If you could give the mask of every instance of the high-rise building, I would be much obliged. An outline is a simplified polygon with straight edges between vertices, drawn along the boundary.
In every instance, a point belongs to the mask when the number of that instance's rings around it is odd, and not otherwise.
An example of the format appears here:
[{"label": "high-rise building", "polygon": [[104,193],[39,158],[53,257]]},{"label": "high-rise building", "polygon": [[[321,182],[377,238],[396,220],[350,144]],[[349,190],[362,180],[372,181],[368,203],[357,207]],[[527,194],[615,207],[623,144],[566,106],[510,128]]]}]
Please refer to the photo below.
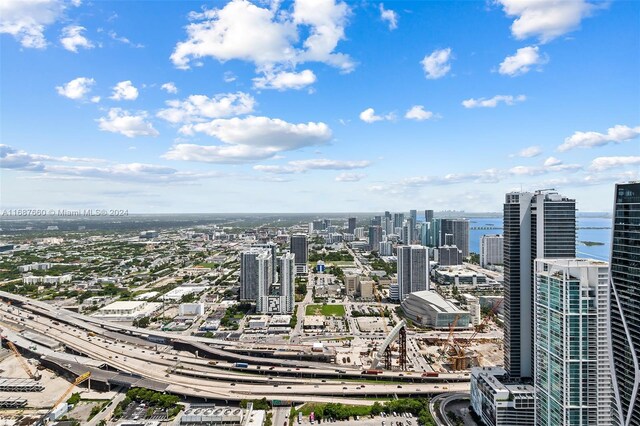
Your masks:
[{"label": "high-rise building", "polygon": [[282,313],[287,313],[285,314],[293,313],[295,300],[295,277],[296,273],[295,260],[295,254],[291,253],[286,253],[281,256],[279,263],[280,271],[279,275],[280,279],[280,295],[282,298]]},{"label": "high-rise building", "polygon": [[616,185],[613,218],[613,239],[610,264],[610,332],[613,373],[613,386],[615,398],[614,413],[615,424],[623,426],[640,425],[640,181]]},{"label": "high-rise building", "polygon": [[479,257],[481,267],[486,268],[491,265],[503,265],[503,243],[504,239],[502,235],[482,235],[480,241],[480,253]]},{"label": "high-rise building", "polygon": [[348,233],[349,233],[353,234],[355,230],[356,226],[356,219],[355,217],[351,217],[349,218],[348,219]]},{"label": "high-rise building", "polygon": [[372,226],[382,226],[382,216],[376,215],[371,219],[370,224]]},{"label": "high-rise building", "polygon": [[405,245],[397,247],[397,272],[398,280],[399,300],[402,301],[411,293],[430,289],[429,280],[430,270],[429,272],[428,252],[426,247],[417,245]]},{"label": "high-rise building", "polygon": [[369,229],[368,240],[369,238],[369,250],[378,252],[380,248],[380,243],[382,240],[382,230],[381,226],[370,226]]},{"label": "high-rise building", "polygon": [[347,296],[355,296],[358,290],[359,286],[359,276],[357,275],[346,275],[345,278],[345,292]]},{"label": "high-rise building", "polygon": [[306,274],[308,271],[307,263],[308,261],[308,240],[307,235],[303,234],[295,234],[291,236],[290,243],[290,252],[294,254],[295,256],[296,274]]},{"label": "high-rise building", "polygon": [[413,209],[415,210],[410,210],[409,215],[413,222],[414,226],[414,228],[417,223],[417,210]]},{"label": "high-rise building", "polygon": [[611,368],[608,343],[608,263],[587,259],[537,259],[535,263],[535,357],[534,380],[536,400],[535,412],[536,426],[573,426],[590,425],[611,426],[612,402]]},{"label": "high-rise building", "polygon": [[426,223],[430,223],[434,218],[434,211],[432,210],[425,210],[425,221]]},{"label": "high-rise building", "polygon": [[271,268],[273,277],[272,278],[272,282],[278,282],[277,273],[277,244],[272,242],[268,243],[255,243],[251,245],[251,247],[268,249],[271,253],[271,259],[272,263]]},{"label": "high-rise building", "polygon": [[468,220],[462,219],[445,219],[442,224],[441,231],[444,239],[444,235],[449,234],[453,235],[453,245],[456,245],[462,252],[464,258],[469,257],[469,245],[470,223]]},{"label": "high-rise building", "polygon": [[394,229],[402,227],[404,222],[404,214],[402,213],[394,213],[393,216],[393,227]]},{"label": "high-rise building", "polygon": [[252,248],[241,253],[240,262],[240,299],[246,301],[259,301],[260,297],[268,294],[270,287],[273,281],[271,250],[263,248]]},{"label": "high-rise building", "polygon": [[356,227],[354,231],[354,237],[357,239],[364,239],[364,228],[362,227]]},{"label": "high-rise building", "polygon": [[388,241],[384,241],[380,243],[380,253],[379,251],[380,256],[392,256],[393,254],[393,246],[392,242]]},{"label": "high-rise building", "polygon": [[415,238],[414,234],[415,230],[415,225],[412,219],[408,218],[402,228],[402,235],[401,233],[402,240],[405,245],[409,245],[413,243],[413,241]]},{"label": "high-rise building", "polygon": [[511,378],[532,379],[534,362],[534,259],[575,258],[576,248],[576,201],[553,192],[538,191],[534,193],[520,192],[507,193],[504,208],[504,330],[504,364],[507,372]]}]

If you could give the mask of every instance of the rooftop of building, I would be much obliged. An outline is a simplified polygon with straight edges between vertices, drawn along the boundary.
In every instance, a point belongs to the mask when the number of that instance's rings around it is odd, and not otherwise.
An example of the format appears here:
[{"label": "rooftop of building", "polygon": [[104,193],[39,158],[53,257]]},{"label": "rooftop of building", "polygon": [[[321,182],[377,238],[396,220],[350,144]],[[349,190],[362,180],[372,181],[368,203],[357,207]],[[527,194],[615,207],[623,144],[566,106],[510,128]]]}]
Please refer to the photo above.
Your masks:
[{"label": "rooftop of building", "polygon": [[462,310],[454,305],[450,302],[445,299],[437,293],[429,290],[428,290],[411,293],[408,297],[418,298],[431,305],[435,309],[442,313],[467,313],[466,311]]}]

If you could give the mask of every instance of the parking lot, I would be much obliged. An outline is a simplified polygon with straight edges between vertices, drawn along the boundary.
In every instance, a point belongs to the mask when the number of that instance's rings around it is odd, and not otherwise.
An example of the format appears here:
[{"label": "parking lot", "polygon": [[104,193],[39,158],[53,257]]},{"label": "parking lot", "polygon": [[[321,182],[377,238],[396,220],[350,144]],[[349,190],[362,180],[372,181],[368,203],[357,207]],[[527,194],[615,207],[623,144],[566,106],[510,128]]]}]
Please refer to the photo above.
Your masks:
[{"label": "parking lot", "polygon": [[[326,421],[324,418],[321,423],[314,422],[315,425],[319,424],[323,425],[332,426],[332,425],[339,426],[355,425],[362,426],[417,426],[418,424],[416,416],[406,417],[397,413],[396,417],[392,415],[378,416],[371,418],[370,416],[362,417],[357,421],[352,418],[348,420],[336,421]],[[309,425],[311,424],[308,417],[303,419],[301,425]],[[298,424],[297,420],[294,425]]]}]

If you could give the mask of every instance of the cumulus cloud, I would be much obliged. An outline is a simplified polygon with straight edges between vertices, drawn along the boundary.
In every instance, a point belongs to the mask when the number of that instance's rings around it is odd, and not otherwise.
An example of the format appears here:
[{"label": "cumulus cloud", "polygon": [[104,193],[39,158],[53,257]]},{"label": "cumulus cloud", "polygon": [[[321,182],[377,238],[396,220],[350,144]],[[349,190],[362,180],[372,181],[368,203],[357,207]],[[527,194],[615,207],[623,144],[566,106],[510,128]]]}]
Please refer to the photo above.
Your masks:
[{"label": "cumulus cloud", "polygon": [[[280,2],[272,2],[270,7],[263,7],[245,0],[232,0],[220,9],[212,9],[199,13],[194,12],[189,15],[192,21],[186,28],[188,39],[177,44],[170,58],[177,68],[188,69],[192,61],[211,57],[223,62],[230,60],[241,60],[253,63],[260,74],[264,74],[266,85],[273,71],[293,71],[296,65],[307,62],[321,62],[337,68],[344,72],[351,72],[356,67],[350,56],[335,51],[339,42],[345,38],[344,30],[350,10],[346,3],[334,0],[294,0],[293,9],[280,9]],[[308,79],[310,75],[307,73],[303,76]]]},{"label": "cumulus cloud", "polygon": [[545,55],[540,55],[538,46],[529,46],[518,49],[514,55],[506,57],[499,67],[499,73],[504,75],[515,76],[524,74],[530,71],[531,67],[537,66],[539,67],[548,62],[548,57]]},{"label": "cumulus cloud", "polygon": [[197,133],[202,133],[216,138],[223,142],[223,145],[204,146],[192,144],[178,144],[165,154],[164,158],[175,160],[207,162],[208,163],[240,163],[272,158],[281,152],[297,150],[305,147],[325,144],[331,137],[331,129],[323,122],[314,122],[294,124],[280,119],[254,116],[248,116],[243,118],[217,119],[207,122],[184,125],[180,130],[183,134],[190,135]]},{"label": "cumulus cloud", "polygon": [[596,158],[591,162],[590,169],[597,171],[601,171],[610,169],[615,168],[621,168],[627,166],[636,166],[640,165],[640,156],[614,156],[610,157],[600,157]]},{"label": "cumulus cloud", "polygon": [[511,0],[496,0],[498,4],[502,5],[506,15],[515,19],[511,27],[512,35],[518,39],[525,39],[529,37],[536,37],[544,43],[565,34],[578,28],[583,18],[588,17],[597,6],[585,0],[537,0],[533,1]]},{"label": "cumulus cloud", "polygon": [[367,123],[373,123],[377,121],[390,120],[396,119],[394,113],[390,113],[383,116],[376,115],[374,108],[367,108],[359,114],[359,118],[363,121]]},{"label": "cumulus cloud", "polygon": [[297,73],[295,72],[278,72],[274,73],[270,72],[266,72],[264,76],[255,78],[253,80],[255,88],[262,89],[274,89],[282,91],[289,89],[299,90],[316,82],[316,76],[312,71],[307,69]]},{"label": "cumulus cloud", "polygon": [[303,173],[312,170],[348,170],[366,168],[371,164],[370,161],[365,160],[357,161],[348,161],[324,159],[310,159],[306,160],[300,160],[290,161],[285,165],[257,165],[252,168],[255,170],[273,174],[286,174]]},{"label": "cumulus cloud", "polygon": [[[59,95],[64,96],[70,99],[76,100],[80,100],[84,99],[87,94],[91,91],[91,87],[95,84],[95,80],[93,78],[79,77],[61,86],[56,86],[56,90]],[[99,101],[99,96],[97,100]]]},{"label": "cumulus cloud", "polygon": [[107,117],[101,117],[98,121],[100,130],[106,131],[114,133],[119,133],[130,138],[141,136],[158,136],[159,134],[150,122],[147,121],[148,114],[144,111],[136,113],[131,113],[120,108],[111,108],[108,113]]},{"label": "cumulus cloud", "polygon": [[509,156],[513,157],[518,157],[529,158],[537,156],[541,154],[542,153],[542,149],[538,146],[532,146],[524,148],[517,153]]},{"label": "cumulus cloud", "polygon": [[556,158],[551,156],[552,157],[549,157],[545,160],[544,165],[545,166],[549,167],[550,166],[555,166],[563,163],[562,162],[562,161]]},{"label": "cumulus cloud", "polygon": [[26,48],[36,48],[43,49],[48,45],[44,35],[46,27],[56,22],[62,17],[67,4],[61,0],[3,0],[0,4],[0,33],[10,34],[19,41],[22,46]]},{"label": "cumulus cloud", "polygon": [[379,6],[380,13],[381,17],[382,20],[387,22],[389,26],[389,30],[395,30],[397,27],[398,16],[396,12],[392,10],[386,9],[385,9],[383,4],[381,3]]},{"label": "cumulus cloud", "polygon": [[118,83],[113,87],[113,91],[112,95],[109,99],[118,100],[133,100],[137,99],[138,95],[138,89],[133,85],[131,81],[127,80],[128,81],[122,81]]},{"label": "cumulus cloud", "polygon": [[434,117],[434,113],[430,111],[426,111],[422,105],[415,105],[408,110],[405,114],[405,118],[420,121],[428,120]]},{"label": "cumulus cloud", "polygon": [[233,93],[218,94],[210,98],[204,95],[192,95],[182,101],[176,100],[172,100],[165,102],[169,107],[158,112],[157,116],[174,124],[179,123],[201,122],[210,119],[220,118],[251,113],[256,103],[254,98],[249,94],[241,92]]},{"label": "cumulus cloud", "polygon": [[576,148],[588,148],[602,146],[611,143],[619,143],[631,140],[637,138],[640,134],[640,126],[634,127],[633,128],[625,125],[617,125],[608,129],[606,134],[593,131],[584,132],[580,131],[576,131],[573,135],[565,139],[563,144],[558,146],[557,150],[561,152],[567,151]]},{"label": "cumulus cloud", "polygon": [[82,34],[87,28],[81,26],[75,25],[71,25],[62,29],[62,32],[60,40],[61,43],[66,50],[76,53],[78,52],[78,48],[81,47],[86,49],[90,49],[94,47],[93,43],[89,40]]},{"label": "cumulus cloud", "polygon": [[451,69],[450,61],[452,58],[452,52],[451,48],[436,50],[429,55],[425,56],[421,62],[427,79],[437,79],[446,75]]},{"label": "cumulus cloud", "polygon": [[179,91],[173,82],[168,82],[163,84],[162,83],[161,89],[171,94],[175,94]]},{"label": "cumulus cloud", "polygon": [[515,104],[527,100],[525,95],[514,96],[510,95],[497,95],[493,97],[488,99],[484,98],[479,98],[477,99],[471,98],[463,101],[462,104],[465,108],[474,108],[485,107],[492,108],[496,107],[499,103],[503,103],[510,106]]},{"label": "cumulus cloud", "polygon": [[346,172],[340,174],[336,176],[335,181],[340,182],[357,182],[365,178],[367,174],[357,173],[350,173]]}]

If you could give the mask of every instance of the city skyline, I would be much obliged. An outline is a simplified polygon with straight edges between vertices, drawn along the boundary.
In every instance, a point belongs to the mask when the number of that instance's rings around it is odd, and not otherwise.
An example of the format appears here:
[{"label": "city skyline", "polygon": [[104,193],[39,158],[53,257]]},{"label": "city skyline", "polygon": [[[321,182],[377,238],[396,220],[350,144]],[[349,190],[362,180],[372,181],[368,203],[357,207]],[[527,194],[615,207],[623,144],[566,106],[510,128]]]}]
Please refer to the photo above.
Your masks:
[{"label": "city skyline", "polygon": [[[146,22],[150,8],[143,2],[7,1],[0,6],[2,133],[0,152],[2,208],[119,208],[134,213],[376,211],[427,208],[436,210],[499,211],[504,192],[552,187],[577,199],[579,211],[611,212],[613,183],[639,179],[640,158],[637,86],[640,73],[638,3],[630,2],[595,3],[578,0],[565,7],[546,1],[536,9],[508,0],[492,2],[254,2],[153,2],[153,15],[163,22],[161,30]],[[558,17],[545,25],[543,18]]]}]

